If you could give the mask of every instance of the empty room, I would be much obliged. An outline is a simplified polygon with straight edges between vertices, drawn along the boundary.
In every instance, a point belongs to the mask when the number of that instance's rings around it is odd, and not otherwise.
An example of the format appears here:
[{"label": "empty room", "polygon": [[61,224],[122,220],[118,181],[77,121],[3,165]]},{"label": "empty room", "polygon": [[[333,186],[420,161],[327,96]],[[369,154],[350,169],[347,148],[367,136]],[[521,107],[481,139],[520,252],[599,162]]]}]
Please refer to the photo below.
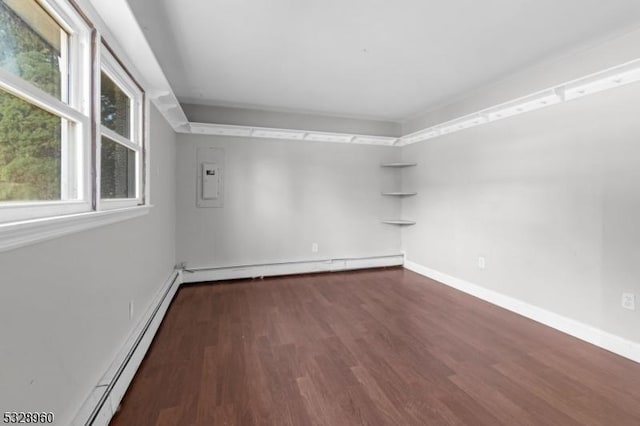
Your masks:
[{"label": "empty room", "polygon": [[640,275],[640,3],[636,0],[351,0],[0,0],[0,413],[2,424],[52,424],[66,426],[258,426],[547,425],[640,426]]}]

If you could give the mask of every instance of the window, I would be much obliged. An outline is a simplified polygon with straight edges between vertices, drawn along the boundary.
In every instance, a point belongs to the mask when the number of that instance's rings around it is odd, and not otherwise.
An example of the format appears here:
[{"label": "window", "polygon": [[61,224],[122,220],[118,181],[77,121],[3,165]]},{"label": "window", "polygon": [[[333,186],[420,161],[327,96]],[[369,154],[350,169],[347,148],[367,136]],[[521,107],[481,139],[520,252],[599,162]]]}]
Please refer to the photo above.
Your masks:
[{"label": "window", "polygon": [[[106,46],[94,41],[100,39],[95,30],[67,0],[0,0],[0,225],[29,220],[137,206],[145,203],[143,120],[144,93]],[[100,57],[99,67],[93,65],[93,57]]]},{"label": "window", "polygon": [[90,94],[87,83],[90,76],[90,53],[81,42],[89,37],[91,29],[70,10],[31,0],[1,0],[0,5],[0,223],[51,215],[88,211],[91,207],[88,180],[89,149],[91,137],[89,108],[86,100]]},{"label": "window", "polygon": [[68,94],[63,84],[66,80],[68,69],[68,57],[67,53],[69,34],[35,0],[3,0],[0,4],[0,20],[1,26],[0,39],[2,68],[28,81],[49,94],[63,101],[67,100]]},{"label": "window", "polygon": [[100,150],[100,203],[105,208],[122,207],[141,204],[143,200],[141,188],[143,151],[142,136],[142,92],[106,48],[103,48],[102,65],[100,80],[100,119],[101,127]]}]

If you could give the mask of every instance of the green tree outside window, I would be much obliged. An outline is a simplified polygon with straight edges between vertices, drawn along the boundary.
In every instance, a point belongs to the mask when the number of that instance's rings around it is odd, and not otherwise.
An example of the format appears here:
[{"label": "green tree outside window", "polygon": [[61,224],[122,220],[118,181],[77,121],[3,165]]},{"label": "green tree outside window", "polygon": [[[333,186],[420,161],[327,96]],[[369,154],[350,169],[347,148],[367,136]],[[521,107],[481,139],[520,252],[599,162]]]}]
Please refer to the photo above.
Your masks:
[{"label": "green tree outside window", "polygon": [[[4,91],[0,90],[0,201],[25,200],[59,200],[61,196],[61,119],[56,116]],[[2,1],[0,1],[0,67],[18,75],[48,93],[59,98],[61,89],[60,52],[33,29]]]}]

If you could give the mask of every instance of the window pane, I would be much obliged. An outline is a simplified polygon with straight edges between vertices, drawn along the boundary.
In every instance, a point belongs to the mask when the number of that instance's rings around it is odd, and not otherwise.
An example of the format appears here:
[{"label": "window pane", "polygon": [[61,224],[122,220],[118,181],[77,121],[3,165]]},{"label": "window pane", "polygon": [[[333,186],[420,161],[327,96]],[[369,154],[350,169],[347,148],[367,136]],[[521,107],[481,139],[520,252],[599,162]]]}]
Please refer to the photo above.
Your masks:
[{"label": "window pane", "polygon": [[57,200],[61,199],[61,119],[19,98],[0,90],[0,201]]},{"label": "window pane", "polygon": [[124,146],[105,137],[102,137],[101,158],[101,197],[106,199],[121,198],[136,198],[136,152]]},{"label": "window pane", "polygon": [[102,124],[126,138],[130,140],[131,126],[131,99],[103,72],[101,75],[101,118]]},{"label": "window pane", "polygon": [[62,75],[61,70],[66,70],[67,66],[61,58],[62,52],[67,50],[63,44],[67,42],[67,35],[51,16],[33,0],[0,0],[0,66],[12,73],[17,75],[59,99],[66,100],[67,96],[61,94],[63,76],[66,76],[66,71]]}]

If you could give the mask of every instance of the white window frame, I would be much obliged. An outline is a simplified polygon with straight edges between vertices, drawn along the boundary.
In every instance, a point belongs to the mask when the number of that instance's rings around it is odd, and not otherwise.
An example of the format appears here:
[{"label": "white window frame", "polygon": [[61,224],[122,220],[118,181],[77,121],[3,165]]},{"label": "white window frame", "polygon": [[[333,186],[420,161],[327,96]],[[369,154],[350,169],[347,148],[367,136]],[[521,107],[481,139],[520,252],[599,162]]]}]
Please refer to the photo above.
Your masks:
[{"label": "white window frame", "polygon": [[[144,205],[145,201],[145,169],[145,146],[146,140],[144,133],[144,93],[125,69],[116,59],[104,43],[100,48],[100,64],[96,78],[96,86],[100,88],[101,72],[105,73],[131,100],[130,122],[131,127],[130,132],[130,140],[101,124],[100,96],[96,96],[97,109],[96,120],[99,131],[96,140],[96,198],[97,210],[104,210],[124,208]],[[100,180],[101,162],[101,153],[102,135],[107,138],[135,152],[136,156],[135,197],[131,198],[109,199],[101,198],[101,184]]]},{"label": "white window frame", "polygon": [[[61,52],[61,56],[71,58],[68,64],[69,82],[68,99],[64,102],[38,88],[20,77],[0,68],[0,87],[7,92],[58,116],[74,123],[72,134],[62,135],[63,150],[66,136],[75,138],[73,157],[69,159],[61,158],[61,170],[73,161],[76,166],[73,173],[62,172],[61,181],[71,185],[68,192],[61,188],[63,197],[73,192],[77,199],[56,201],[0,202],[0,252],[5,251],[68,234],[146,215],[153,206],[149,203],[149,180],[150,172],[148,162],[149,102],[142,88],[101,41],[101,36],[96,24],[104,25],[91,7],[89,13],[70,0],[36,0],[68,34],[68,49]],[[100,200],[100,144],[102,133],[127,147],[136,150],[136,199]],[[104,131],[101,124],[100,97],[100,74],[105,67],[111,71],[106,73],[128,94],[132,96],[132,140],[120,140]]]},{"label": "white window frame", "polygon": [[[62,125],[61,186],[61,194],[64,199],[71,193],[75,193],[75,197],[71,199],[39,201],[18,201],[0,202],[0,224],[39,218],[92,211],[91,186],[91,101],[91,39],[92,29],[74,8],[66,2],[51,0],[38,0],[38,4],[51,15],[56,22],[68,35],[68,44],[62,46],[61,55],[69,57],[67,75],[63,74],[61,79],[63,89],[68,89],[68,99],[59,99],[47,93],[30,82],[0,67],[0,87],[6,92],[74,124],[70,133]],[[69,152],[64,152],[70,138],[75,140],[73,158],[68,158]],[[69,74],[73,80],[73,84],[69,88],[64,81]],[[69,167],[70,162],[74,162],[74,168]]]}]

